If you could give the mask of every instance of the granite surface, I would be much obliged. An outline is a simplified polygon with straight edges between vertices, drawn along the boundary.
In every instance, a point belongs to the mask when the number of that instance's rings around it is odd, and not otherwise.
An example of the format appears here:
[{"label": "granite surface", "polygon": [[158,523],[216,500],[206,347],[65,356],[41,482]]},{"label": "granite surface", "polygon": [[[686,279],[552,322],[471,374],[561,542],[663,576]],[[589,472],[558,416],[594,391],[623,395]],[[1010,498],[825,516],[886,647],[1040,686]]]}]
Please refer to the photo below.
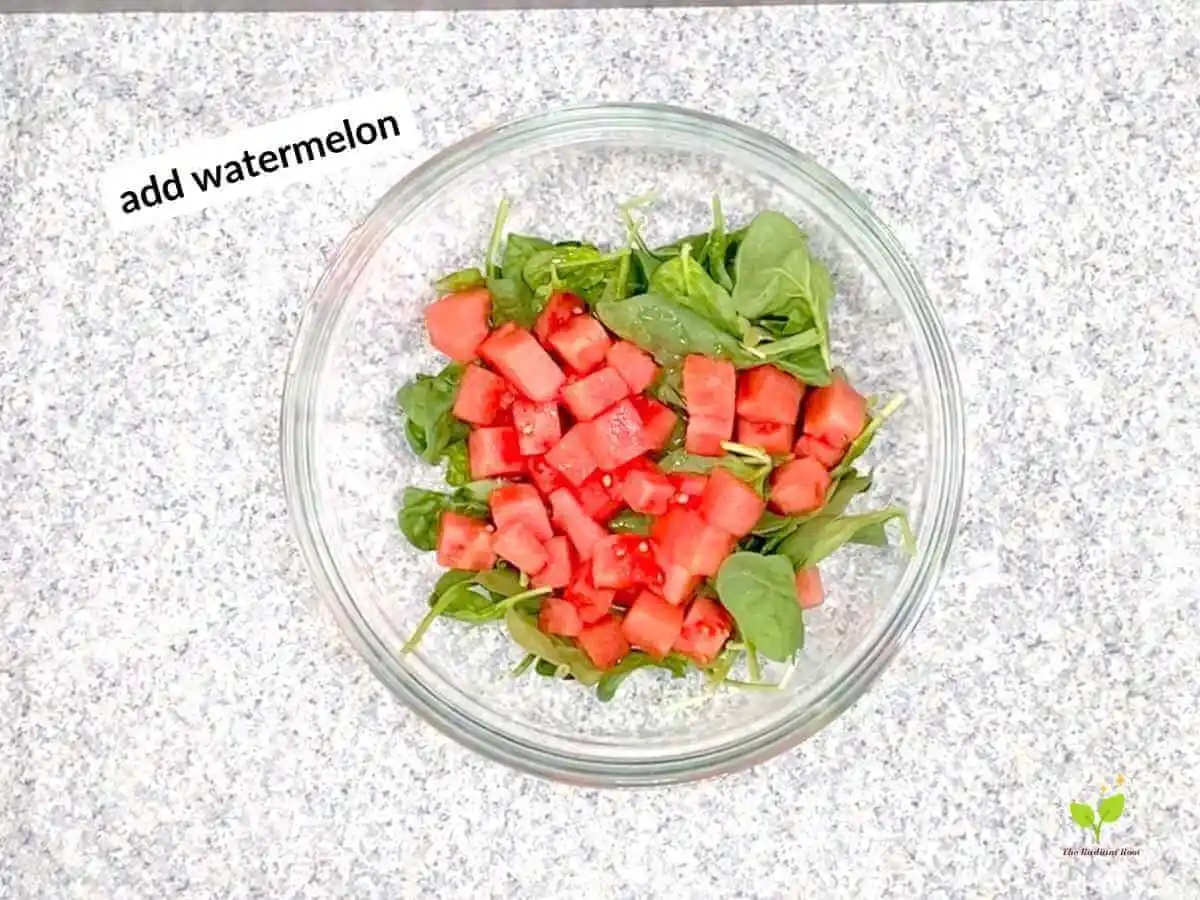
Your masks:
[{"label": "granite surface", "polygon": [[[0,688],[0,897],[777,898],[801,897],[1200,897],[1200,719],[1194,673],[1200,650],[1200,433],[1194,402],[1200,387],[1200,155],[1200,6],[1190,2],[1096,2],[479,14],[0,18]],[[584,99],[661,100],[745,120],[808,149],[868,197],[918,261],[959,352],[970,421],[970,487],[959,539],[933,605],[908,647],[860,703],[797,751],[743,774],[683,787],[619,793],[574,789],[517,774],[466,752],[393,701],[320,613],[285,519],[276,455],[278,395],[299,308],[335,243],[401,171],[436,148],[511,115]],[[394,85],[407,87],[422,133],[420,153],[120,235],[111,232],[97,204],[98,176],[110,163]],[[1066,807],[1124,773],[1127,810],[1102,841],[1139,855],[1088,859],[1062,853],[1084,842]]]}]

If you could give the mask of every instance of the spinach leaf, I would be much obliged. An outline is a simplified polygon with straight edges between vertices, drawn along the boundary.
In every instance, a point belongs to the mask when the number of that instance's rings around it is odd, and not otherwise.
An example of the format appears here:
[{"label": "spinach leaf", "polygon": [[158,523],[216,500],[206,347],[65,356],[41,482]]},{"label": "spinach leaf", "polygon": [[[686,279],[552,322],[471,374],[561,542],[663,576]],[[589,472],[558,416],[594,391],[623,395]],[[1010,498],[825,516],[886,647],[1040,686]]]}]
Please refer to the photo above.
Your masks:
[{"label": "spinach leaf", "polygon": [[566,291],[577,295],[592,304],[599,302],[610,277],[618,268],[624,252],[605,254],[592,244],[560,243],[546,249],[535,251],[528,259],[523,268],[524,281],[540,299],[541,306],[554,291]]},{"label": "spinach leaf", "polygon": [[776,548],[779,554],[788,558],[797,569],[816,565],[846,544],[863,535],[861,542],[874,544],[878,542],[880,529],[888,522],[896,519],[900,524],[904,549],[910,553],[915,552],[915,542],[905,512],[897,507],[889,507],[881,510],[853,515],[819,516],[802,524]]},{"label": "spinach leaf", "polygon": [[445,478],[448,485],[456,487],[469,483],[471,479],[469,467],[469,461],[466,441],[457,441],[447,447],[444,456],[447,462]]},{"label": "spinach leaf", "polygon": [[525,265],[534,253],[552,248],[553,244],[549,240],[536,236],[511,233],[507,236],[501,264],[501,274],[505,279],[522,280]]},{"label": "spinach leaf", "polygon": [[476,582],[494,594],[505,599],[514,596],[525,590],[521,582],[520,575],[515,569],[498,567],[478,573],[475,577]]},{"label": "spinach leaf", "polygon": [[631,271],[632,267],[631,256],[629,252],[625,252],[621,256],[616,269],[607,277],[599,302],[622,300],[630,296],[631,288]]},{"label": "spinach leaf", "polygon": [[[543,659],[537,659],[534,669],[539,676],[558,679],[561,675],[560,670],[562,667]],[[574,680],[570,674],[568,668],[565,680]]]},{"label": "spinach leaf", "polygon": [[831,473],[835,479],[851,468],[856,460],[864,454],[884,421],[896,412],[903,404],[905,400],[904,395],[898,395],[893,398],[877,413],[871,416],[870,420],[858,437],[852,442],[840,462]]},{"label": "spinach leaf", "polygon": [[421,550],[430,551],[436,548],[439,527],[442,513],[448,510],[481,519],[486,519],[488,512],[486,496],[480,501],[477,492],[479,488],[464,485],[451,495],[415,487],[406,488],[402,497],[402,506],[398,516],[399,528],[413,546]]},{"label": "spinach leaf", "polygon": [[678,365],[669,365],[661,367],[657,380],[649,388],[650,395],[655,399],[679,412],[686,412],[686,404],[683,396],[682,385],[682,368]]},{"label": "spinach leaf", "polygon": [[765,492],[767,480],[774,467],[774,460],[766,455],[743,456],[732,451],[721,457],[700,456],[688,453],[684,450],[678,449],[667,453],[658,462],[660,469],[666,473],[678,472],[700,474],[707,474],[717,467],[723,468],[752,487],[761,495]]},{"label": "spinach leaf", "polygon": [[778,661],[788,660],[803,645],[804,629],[802,613],[796,600],[794,570],[786,558],[738,551],[726,559],[716,576],[716,588],[721,602],[733,617],[744,641],[751,644],[766,657]]},{"label": "spinach leaf", "polygon": [[609,329],[648,352],[664,365],[677,364],[688,354],[700,354],[728,359],[743,367],[760,364],[763,360],[743,347],[733,335],[719,328],[687,307],[655,294],[645,294],[618,301],[605,301],[598,304],[595,313]]},{"label": "spinach leaf", "polygon": [[521,278],[497,277],[488,279],[487,285],[491,298],[491,317],[493,326],[498,326],[511,321],[527,329],[532,328],[544,304]]},{"label": "spinach leaf", "polygon": [[443,456],[450,445],[458,441],[464,441],[468,435],[468,426],[453,416],[452,411],[464,368],[457,363],[450,363],[435,376],[421,374],[400,388],[397,394],[397,403],[407,417],[405,434],[413,450],[428,462],[437,463]]},{"label": "spinach leaf", "polygon": [[[813,347],[808,349],[786,354],[770,360],[773,365],[807,384],[815,386],[825,386],[831,383],[831,376],[821,347]],[[758,349],[765,351],[770,345],[761,345]]]},{"label": "spinach leaf", "polygon": [[587,685],[597,684],[604,672],[596,667],[582,650],[558,638],[546,634],[540,630],[534,616],[510,608],[505,615],[505,624],[513,640],[523,649],[539,658],[538,671],[543,661],[558,667],[565,667],[574,678]]},{"label": "spinach leaf", "polygon": [[440,278],[434,282],[434,286],[441,294],[447,294],[482,286],[486,283],[486,278],[478,268],[470,267],[451,273]]},{"label": "spinach leaf", "polygon": [[620,685],[630,673],[642,668],[662,668],[671,672],[674,677],[679,678],[684,677],[691,666],[691,660],[679,654],[670,654],[661,660],[657,660],[642,651],[633,651],[625,656],[618,664],[604,671],[596,686],[596,696],[602,702],[610,702]]},{"label": "spinach leaf", "polygon": [[679,255],[661,265],[650,279],[650,292],[659,294],[695,312],[725,331],[732,333],[740,333],[741,327],[729,293],[712,279],[701,263],[692,257],[692,249],[689,244],[684,244]]},{"label": "spinach leaf", "polygon": [[496,260],[503,235],[503,229],[508,216],[509,208],[509,200],[505,197],[499,202],[484,262],[484,272],[489,281],[494,278],[499,276],[500,272]]},{"label": "spinach leaf", "polygon": [[608,523],[608,530],[617,533],[627,533],[643,535],[648,535],[653,521],[653,517],[627,509],[616,514]]},{"label": "spinach leaf", "polygon": [[738,250],[735,262],[735,284],[733,290],[733,299],[740,313],[749,319],[756,319],[769,314],[785,311],[790,285],[785,285],[785,276],[781,271],[793,253],[798,250],[807,251],[807,236],[791,219],[780,213],[768,210],[760,213],[752,220]]},{"label": "spinach leaf", "polygon": [[715,194],[712,198],[713,225],[705,252],[701,260],[714,281],[726,291],[732,291],[734,286],[733,279],[728,270],[726,262],[730,239],[726,231],[724,215],[719,197]]}]

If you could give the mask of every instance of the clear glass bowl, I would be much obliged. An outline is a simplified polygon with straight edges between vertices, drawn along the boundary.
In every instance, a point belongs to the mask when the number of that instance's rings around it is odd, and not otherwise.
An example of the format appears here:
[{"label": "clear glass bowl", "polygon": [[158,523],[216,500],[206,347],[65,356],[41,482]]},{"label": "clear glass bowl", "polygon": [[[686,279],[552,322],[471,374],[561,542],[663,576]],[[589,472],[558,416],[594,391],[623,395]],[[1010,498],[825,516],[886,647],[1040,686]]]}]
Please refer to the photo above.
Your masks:
[{"label": "clear glass bowl", "polygon": [[[287,373],[281,421],[282,466],[291,519],[319,594],[359,652],[390,690],[435,726],[479,752],[521,769],[574,783],[628,785],[681,781],[730,771],[758,762],[797,744],[842,713],[873,682],[912,630],[928,602],[956,529],[963,482],[964,448],[960,387],[944,328],[918,276],[894,237],[853,192],[807,156],[760,132],[698,112],[649,105],[596,105],[540,114],[481,132],[433,157],[394,187],[344,242],[306,307]],[[808,635],[800,664],[785,691],[706,690],[699,675],[679,680],[654,669],[634,673],[608,705],[578,684],[509,673],[522,656],[501,626],[471,626],[440,619],[411,657],[397,652],[425,611],[430,588],[440,572],[432,553],[417,553],[403,540],[394,520],[405,485],[440,486],[442,475],[408,450],[394,399],[397,387],[416,373],[434,371],[444,362],[427,343],[421,315],[437,275],[480,262],[499,198],[511,198],[511,230],[624,244],[618,204],[652,190],[659,198],[647,212],[646,236],[652,245],[709,228],[711,195],[719,194],[732,228],[766,207],[781,210],[802,223],[839,286],[832,322],[835,357],[865,393],[905,392],[909,402],[882,430],[865,461],[876,472],[875,488],[854,506],[906,505],[920,543],[915,559],[897,550],[849,546],[822,565],[829,600],[807,616]]]}]

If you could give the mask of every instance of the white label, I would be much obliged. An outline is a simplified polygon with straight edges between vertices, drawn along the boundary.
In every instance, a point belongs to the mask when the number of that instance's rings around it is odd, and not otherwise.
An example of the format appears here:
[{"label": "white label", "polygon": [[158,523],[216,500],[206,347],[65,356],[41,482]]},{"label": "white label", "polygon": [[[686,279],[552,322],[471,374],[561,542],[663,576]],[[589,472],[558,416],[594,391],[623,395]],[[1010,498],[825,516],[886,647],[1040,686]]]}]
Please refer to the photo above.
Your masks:
[{"label": "white label", "polygon": [[360,164],[391,154],[411,154],[419,145],[419,134],[405,93],[394,89],[300,114],[275,122],[183,146],[158,155],[117,164],[102,177],[102,203],[115,230],[124,231],[331,172],[352,163]]}]

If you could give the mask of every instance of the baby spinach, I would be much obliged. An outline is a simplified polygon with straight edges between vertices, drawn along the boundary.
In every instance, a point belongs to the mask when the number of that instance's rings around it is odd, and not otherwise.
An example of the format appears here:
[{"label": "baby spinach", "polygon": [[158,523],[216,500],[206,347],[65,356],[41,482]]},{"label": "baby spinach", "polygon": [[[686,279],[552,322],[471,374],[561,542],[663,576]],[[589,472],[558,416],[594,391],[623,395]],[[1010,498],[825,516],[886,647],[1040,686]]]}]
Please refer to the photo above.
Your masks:
[{"label": "baby spinach", "polygon": [[596,696],[602,703],[611,701],[620,685],[630,673],[642,668],[661,668],[670,671],[675,678],[684,677],[692,666],[691,660],[684,656],[672,653],[660,660],[656,659],[641,651],[632,651],[614,666],[604,671],[596,686]]},{"label": "baby spinach", "polygon": [[465,440],[468,435],[468,426],[454,417],[452,411],[464,368],[457,363],[450,363],[435,376],[419,374],[397,392],[397,403],[407,417],[405,434],[413,450],[429,463],[438,463],[452,443]]},{"label": "baby spinach", "polygon": [[762,552],[772,552],[801,525],[820,516],[835,517],[843,513],[853,497],[869,489],[873,478],[868,474],[863,476],[853,469],[832,483],[822,508],[812,512],[798,515],[781,516],[768,510],[762,516],[752,531],[753,535],[767,538],[761,547]]},{"label": "baby spinach", "polygon": [[667,365],[661,367],[659,375],[649,389],[650,396],[679,412],[683,412],[687,409],[682,390],[682,368],[678,365]]},{"label": "baby spinach", "polygon": [[727,233],[723,211],[719,197],[715,194],[712,198],[713,225],[702,261],[714,281],[727,291],[732,291],[734,283],[726,264],[726,259],[730,243],[730,237]]},{"label": "baby spinach", "polygon": [[897,507],[889,507],[881,510],[853,515],[819,516],[801,524],[792,534],[777,547],[777,553],[788,558],[797,569],[816,565],[846,544],[863,535],[866,543],[877,544],[881,527],[896,519],[901,529],[903,546],[908,553],[915,552],[915,542],[905,512]]},{"label": "baby spinach", "polygon": [[792,657],[803,645],[804,629],[802,613],[796,600],[794,571],[787,559],[780,556],[768,556],[750,552],[737,552],[726,559],[716,576],[716,589],[721,602],[733,617],[744,641],[754,646],[762,655],[777,661],[784,661]]},{"label": "baby spinach", "polygon": [[627,509],[619,512],[608,522],[608,529],[615,533],[624,533],[644,535],[648,535],[653,521],[653,517]]},{"label": "baby spinach", "polygon": [[478,268],[470,267],[451,273],[440,278],[433,283],[435,287],[442,295],[482,286],[486,284],[486,278]]},{"label": "baby spinach", "polygon": [[524,264],[523,279],[540,299],[541,306],[554,291],[568,291],[591,303],[597,303],[604,293],[608,280],[618,269],[624,252],[603,253],[592,244],[561,243],[533,252]]},{"label": "baby spinach", "polygon": [[484,520],[488,513],[487,494],[479,495],[488,482],[479,482],[458,488],[452,495],[415,487],[408,487],[403,492],[401,509],[398,515],[399,528],[412,545],[418,549],[428,551],[436,549],[439,526],[442,513],[448,510]]},{"label": "baby spinach", "polygon": [[707,474],[717,467],[723,468],[755,489],[760,495],[765,492],[767,480],[774,467],[774,460],[765,454],[750,456],[744,456],[732,451],[720,457],[710,457],[691,454],[680,448],[666,453],[659,461],[659,468],[666,473],[680,473]]},{"label": "baby spinach", "polygon": [[503,619],[512,639],[523,649],[539,658],[538,667],[544,661],[556,667],[565,667],[574,678],[584,684],[595,685],[603,675],[603,671],[595,666],[583,651],[569,643],[540,631],[535,616],[510,608]]},{"label": "baby spinach", "polygon": [[759,364],[763,360],[750,352],[731,334],[721,329],[687,307],[658,295],[650,293],[616,301],[602,301],[595,309],[596,314],[609,329],[648,352],[664,365],[678,364],[688,354],[700,354],[728,359],[743,367]]},{"label": "baby spinach", "polygon": [[728,292],[711,278],[703,266],[692,255],[691,245],[684,244],[678,256],[662,264],[651,277],[649,287],[651,293],[655,293],[674,301],[698,314],[725,331],[732,333],[740,332],[741,328],[736,310]]},{"label": "baby spinach", "polygon": [[509,322],[513,322],[524,328],[532,328],[544,305],[521,278],[499,277],[488,279],[487,284],[491,299],[491,316],[493,327]]},{"label": "baby spinach", "polygon": [[449,445],[443,453],[447,463],[445,477],[447,484],[456,487],[464,485],[470,482],[469,460],[466,442],[460,440]]}]

